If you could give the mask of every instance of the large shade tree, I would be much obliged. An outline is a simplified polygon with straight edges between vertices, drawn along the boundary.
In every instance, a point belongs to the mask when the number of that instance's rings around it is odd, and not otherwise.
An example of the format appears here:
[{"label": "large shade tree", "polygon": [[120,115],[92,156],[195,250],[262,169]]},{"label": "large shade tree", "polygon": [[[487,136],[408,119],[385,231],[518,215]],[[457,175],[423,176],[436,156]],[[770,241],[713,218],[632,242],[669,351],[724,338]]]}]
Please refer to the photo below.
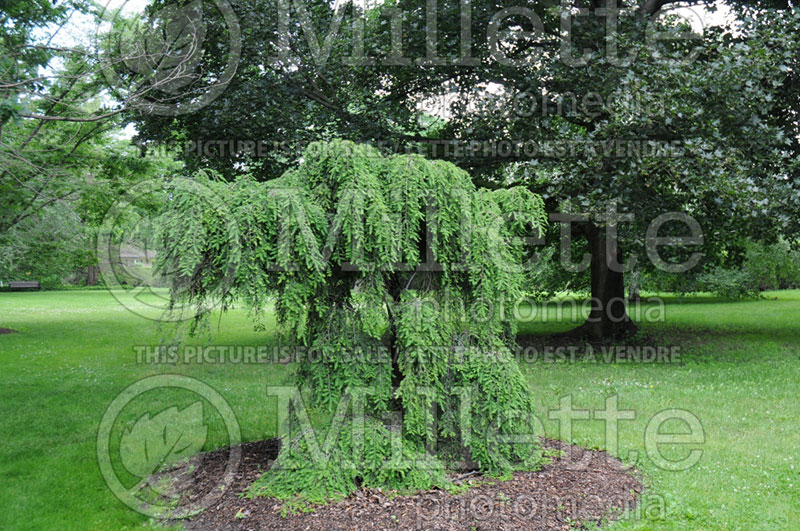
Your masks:
[{"label": "large shade tree", "polygon": [[[464,461],[486,472],[500,474],[535,464],[539,454],[530,391],[512,353],[516,331],[514,305],[524,293],[523,271],[530,259],[529,237],[539,237],[547,223],[542,200],[522,187],[494,191],[476,188],[466,172],[447,162],[429,161],[418,155],[383,156],[372,147],[336,141],[310,145],[299,167],[263,184],[248,175],[229,183],[197,175],[190,188],[176,187],[161,227],[159,265],[175,279],[173,299],[196,303],[244,301],[258,316],[273,295],[277,312],[291,346],[317,353],[300,362],[299,380],[315,405],[334,410],[342,396],[364,391],[362,409],[337,413],[340,430],[324,464],[317,466],[306,433],[285,442],[277,466],[255,486],[258,493],[283,496],[302,491],[307,498],[320,499],[354,491],[359,485],[417,489],[446,484],[444,470]],[[201,184],[215,197],[225,198],[223,207],[196,191]],[[386,417],[393,411],[399,412],[402,427]]]},{"label": "large shade tree", "polygon": [[[625,312],[623,276],[637,258],[640,268],[653,268],[645,240],[647,226],[660,214],[679,211],[699,221],[703,238],[691,249],[660,248],[665,263],[683,263],[694,251],[702,251],[708,264],[720,259],[744,237],[768,240],[797,228],[798,181],[791,150],[797,131],[796,111],[785,110],[795,101],[798,11],[790,6],[740,3],[734,27],[707,28],[701,35],[685,23],[660,14],[672,1],[621,2],[622,15],[603,2],[543,3],[520,7],[515,2],[397,0],[380,4],[361,18],[346,6],[335,12],[327,2],[297,2],[288,12],[255,0],[239,5],[241,19],[258,21],[245,32],[257,46],[246,48],[239,73],[227,92],[201,112],[173,120],[147,116],[138,122],[145,140],[255,140],[295,147],[309,135],[346,137],[406,149],[423,143],[434,158],[446,158],[470,172],[474,182],[491,187],[522,185],[544,196],[549,210],[585,215],[570,226],[572,235],[586,239],[591,255],[591,291],[596,303],[593,318],[575,332],[598,337],[625,335],[636,328]],[[187,153],[189,164],[231,172],[235,163],[250,164],[255,174],[266,180],[282,173],[292,162],[279,150],[252,161],[248,153],[228,148]],[[689,236],[689,227],[673,220],[664,225],[657,236]],[[449,101],[437,114],[419,112],[439,97]],[[496,149],[499,140],[536,149]]]}]

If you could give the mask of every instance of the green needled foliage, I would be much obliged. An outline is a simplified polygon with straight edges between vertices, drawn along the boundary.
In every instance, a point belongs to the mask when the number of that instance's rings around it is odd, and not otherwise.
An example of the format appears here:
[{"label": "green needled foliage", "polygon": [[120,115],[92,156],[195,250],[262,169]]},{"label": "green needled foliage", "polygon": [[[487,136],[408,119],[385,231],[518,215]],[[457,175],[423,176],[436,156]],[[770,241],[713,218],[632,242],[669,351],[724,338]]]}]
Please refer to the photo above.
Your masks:
[{"label": "green needled foliage", "polygon": [[[188,299],[202,307],[209,302],[243,300],[257,314],[271,296],[291,345],[316,353],[300,364],[299,381],[313,406],[334,412],[324,457],[318,460],[304,425],[297,436],[287,437],[277,465],[253,486],[252,493],[286,498],[300,492],[306,499],[318,501],[348,494],[360,486],[417,489],[446,485],[445,469],[468,465],[498,476],[535,465],[539,457],[530,392],[511,352],[516,332],[512,309],[522,295],[531,237],[540,237],[547,221],[542,200],[522,187],[495,191],[476,189],[468,175],[454,165],[413,155],[383,156],[373,148],[344,141],[311,144],[298,167],[265,184],[245,177],[227,185],[199,174],[193,181],[207,192],[201,200],[195,189],[175,189],[162,232],[161,268],[177,275],[173,299]],[[351,411],[341,409],[342,396],[353,397]],[[208,200],[209,194],[225,199],[223,207]]]}]

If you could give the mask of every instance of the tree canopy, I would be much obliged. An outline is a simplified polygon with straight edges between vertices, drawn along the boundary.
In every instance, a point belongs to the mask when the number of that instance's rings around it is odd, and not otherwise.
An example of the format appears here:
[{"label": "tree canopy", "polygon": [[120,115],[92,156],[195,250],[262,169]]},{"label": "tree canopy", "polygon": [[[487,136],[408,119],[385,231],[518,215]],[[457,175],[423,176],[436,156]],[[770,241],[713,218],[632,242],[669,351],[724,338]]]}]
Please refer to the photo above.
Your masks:
[{"label": "tree canopy", "polygon": [[[434,14],[422,0],[385,1],[364,13],[346,4],[335,9],[326,2],[284,4],[253,0],[236,6],[245,26],[246,44],[237,76],[220,98],[195,114],[175,118],[143,116],[136,119],[144,142],[186,140],[196,147],[184,155],[191,168],[211,167],[230,176],[243,164],[259,179],[272,179],[292,166],[293,153],[311,138],[344,137],[401,151],[422,148],[429,157],[447,159],[469,172],[476,183],[487,187],[524,186],[544,197],[548,210],[584,215],[583,222],[573,224],[574,234],[587,237],[594,255],[608,245],[605,216],[612,208],[624,219],[615,234],[620,244],[607,254],[626,266],[653,270],[645,244],[646,227],[661,213],[680,212],[699,220],[703,237],[692,250],[665,249],[666,260],[680,262],[685,255],[701,249],[707,265],[719,262],[748,237],[774,241],[779,234],[794,234],[800,206],[800,181],[795,157],[797,130],[795,84],[800,11],[787,5],[780,9],[761,3],[739,3],[730,23],[699,32],[682,19],[660,12],[672,2],[621,2],[618,10],[604,2],[540,3],[525,8],[504,2],[438,1]],[[605,308],[611,299],[624,299],[622,276],[610,275],[605,259],[591,262],[593,294]],[[687,236],[684,225],[668,223],[662,235]],[[241,140],[265,144],[262,154],[236,147]],[[593,331],[601,336],[626,331],[612,327]],[[625,324],[624,307],[613,312]],[[594,286],[612,286],[601,293]]]}]

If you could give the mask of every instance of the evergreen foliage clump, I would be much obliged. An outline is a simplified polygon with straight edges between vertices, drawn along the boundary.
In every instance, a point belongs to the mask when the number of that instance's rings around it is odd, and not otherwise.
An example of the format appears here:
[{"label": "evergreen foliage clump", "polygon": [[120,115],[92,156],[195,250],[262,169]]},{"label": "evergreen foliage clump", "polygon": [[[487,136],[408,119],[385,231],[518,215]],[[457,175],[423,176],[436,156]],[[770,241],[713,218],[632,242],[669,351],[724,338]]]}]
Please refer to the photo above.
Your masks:
[{"label": "evergreen foliage clump", "polygon": [[211,301],[222,301],[224,308],[239,299],[251,308],[256,320],[273,296],[278,318],[291,345],[316,354],[299,364],[298,381],[313,408],[333,413],[328,437],[320,451],[304,427],[285,439],[277,464],[251,488],[251,493],[287,498],[299,493],[308,500],[320,501],[346,495],[361,486],[416,490],[446,485],[447,469],[470,467],[498,476],[535,465],[540,455],[534,429],[533,404],[529,388],[512,354],[516,329],[512,306],[523,297],[525,271],[532,258],[530,238],[541,236],[547,221],[542,199],[522,187],[493,191],[476,188],[467,174],[452,164],[412,155],[384,156],[373,148],[344,141],[312,144],[305,152],[298,167],[265,184],[245,176],[230,184],[199,174],[195,182],[225,200],[224,206],[198,200],[196,191],[174,190],[161,235],[160,267],[174,274],[173,300],[190,300],[201,308]]}]

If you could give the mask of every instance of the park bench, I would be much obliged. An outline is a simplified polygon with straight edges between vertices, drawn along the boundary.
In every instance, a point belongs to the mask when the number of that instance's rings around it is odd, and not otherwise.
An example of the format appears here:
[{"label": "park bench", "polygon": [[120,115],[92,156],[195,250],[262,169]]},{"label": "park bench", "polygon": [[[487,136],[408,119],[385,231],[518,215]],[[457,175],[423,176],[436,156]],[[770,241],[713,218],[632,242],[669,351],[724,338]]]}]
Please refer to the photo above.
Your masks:
[{"label": "park bench", "polygon": [[13,291],[24,290],[40,290],[41,286],[40,282],[36,281],[10,281],[8,284],[9,289]]}]

